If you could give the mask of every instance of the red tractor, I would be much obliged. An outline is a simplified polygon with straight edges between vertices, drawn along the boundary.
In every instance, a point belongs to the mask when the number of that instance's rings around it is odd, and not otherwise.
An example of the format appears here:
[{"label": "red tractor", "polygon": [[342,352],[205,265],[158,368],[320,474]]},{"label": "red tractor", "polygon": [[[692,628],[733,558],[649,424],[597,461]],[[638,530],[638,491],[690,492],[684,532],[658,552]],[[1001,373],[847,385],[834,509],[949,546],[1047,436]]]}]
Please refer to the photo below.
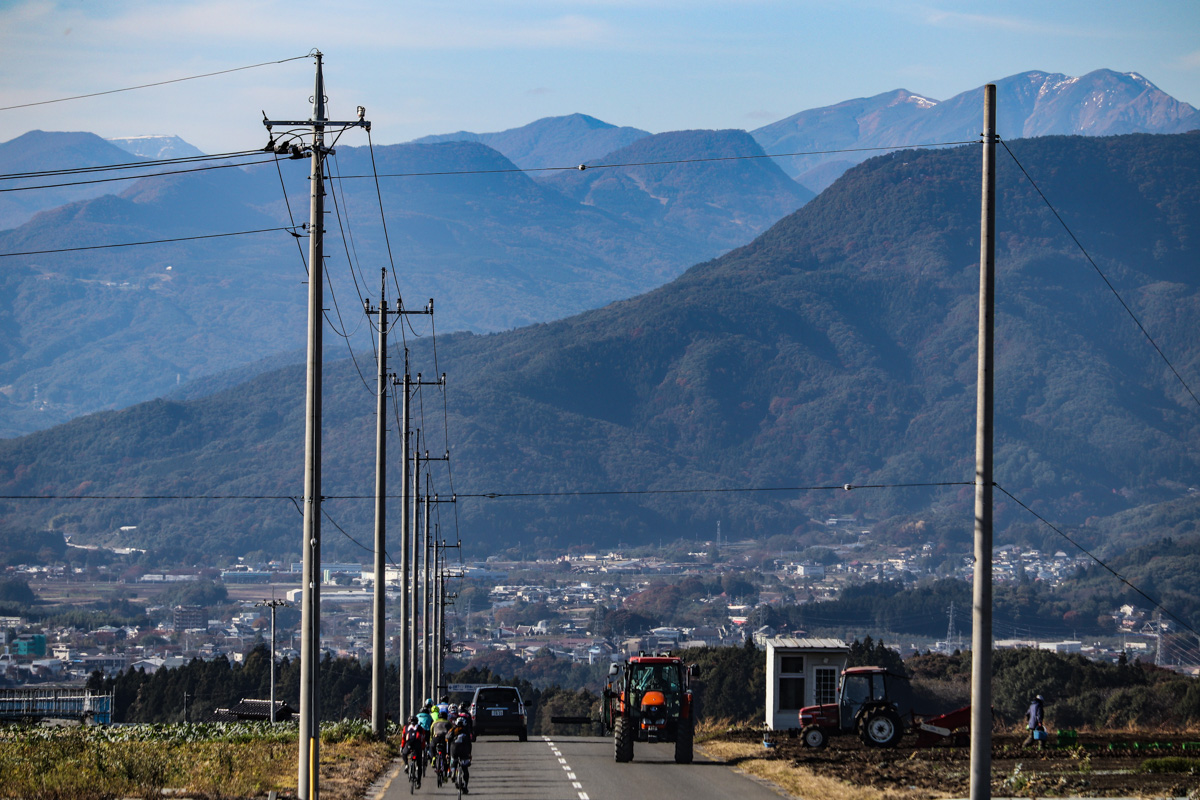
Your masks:
[{"label": "red tractor", "polygon": [[802,708],[799,714],[802,740],[805,746],[816,748],[825,747],[830,736],[856,732],[866,745],[880,747],[896,746],[907,727],[903,721],[903,716],[911,716],[911,688],[907,678],[878,667],[851,667],[843,671],[838,692],[839,702]]},{"label": "red tractor", "polygon": [[611,665],[601,708],[601,721],[607,734],[610,730],[614,737],[615,761],[628,762],[633,759],[634,742],[674,742],[674,760],[678,763],[691,763],[693,759],[693,698],[689,683],[695,667],[686,667],[678,657],[638,655],[630,658],[626,664],[615,663]]},{"label": "red tractor", "polygon": [[838,693],[839,702],[802,708],[799,713],[802,741],[805,746],[818,749],[826,745],[830,736],[856,733],[868,747],[895,747],[907,730],[917,733],[916,747],[930,747],[945,741],[959,742],[970,731],[970,705],[938,716],[920,715],[913,713],[911,688],[908,678],[880,667],[865,666],[849,668],[843,671]]}]

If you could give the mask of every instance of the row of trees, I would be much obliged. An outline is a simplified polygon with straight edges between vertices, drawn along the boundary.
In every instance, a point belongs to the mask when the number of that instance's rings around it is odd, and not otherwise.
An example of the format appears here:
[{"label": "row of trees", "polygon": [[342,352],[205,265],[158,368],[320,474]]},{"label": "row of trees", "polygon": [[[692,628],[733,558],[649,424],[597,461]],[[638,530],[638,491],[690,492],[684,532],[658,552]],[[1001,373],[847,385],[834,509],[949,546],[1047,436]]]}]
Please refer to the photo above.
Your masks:
[{"label": "row of trees", "polygon": [[[1200,680],[1138,662],[1112,664],[1037,649],[998,650],[994,658],[993,701],[999,721],[1016,725],[1033,695],[1046,697],[1047,717],[1055,728],[1183,728],[1200,724]],[[259,645],[239,664],[220,658],[147,674],[140,670],[124,672],[112,679],[94,674],[88,688],[114,692],[114,720],[120,722],[176,722],[184,720],[185,694],[189,720],[202,722],[214,709],[233,705],[243,698],[266,699],[269,695],[269,650]],[[519,687],[529,712],[530,733],[587,733],[585,726],[569,730],[551,725],[551,716],[598,716],[604,669],[574,665],[546,654],[520,666],[489,655],[449,677],[454,683],[495,683]],[[696,665],[697,712],[700,718],[754,724],[762,722],[766,679],[764,654],[748,642],[744,647],[683,650],[684,662]],[[970,653],[918,654],[903,662],[896,651],[868,638],[851,645],[850,665],[873,664],[911,677],[915,711],[934,714],[969,704]],[[321,715],[323,719],[360,718],[369,714],[371,669],[356,659],[325,659],[321,666]],[[299,662],[285,660],[278,666],[277,697],[296,706],[299,692]],[[386,681],[388,709],[397,707],[398,676],[390,664]]]}]

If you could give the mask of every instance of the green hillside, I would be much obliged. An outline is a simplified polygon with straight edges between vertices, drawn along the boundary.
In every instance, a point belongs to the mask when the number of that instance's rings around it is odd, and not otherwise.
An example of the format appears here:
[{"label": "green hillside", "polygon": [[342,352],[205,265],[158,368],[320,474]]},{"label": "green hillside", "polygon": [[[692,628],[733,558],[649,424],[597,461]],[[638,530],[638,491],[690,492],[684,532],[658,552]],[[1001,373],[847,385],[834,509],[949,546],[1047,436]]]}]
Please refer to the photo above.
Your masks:
[{"label": "green hillside", "polygon": [[[498,551],[522,544],[554,547],[710,537],[719,520],[726,538],[794,533],[800,543],[831,543],[825,517],[857,517],[879,537],[966,546],[972,525],[972,487],[643,495],[644,490],[965,482],[973,476],[975,365],[980,154],[977,145],[942,151],[905,151],[867,161],[746,247],[694,268],[659,290],[557,322],[486,336],[459,334],[438,339],[438,370],[449,373],[449,424],[459,528],[470,547]],[[1171,374],[1003,151],[999,167],[996,479],[1007,491],[1090,544],[1135,539],[1170,523],[1167,508],[1200,483],[1200,409]],[[294,495],[300,492],[303,371],[289,367],[199,400],[151,403],[93,416],[0,445],[0,494]],[[1200,136],[1186,135],[1097,138],[1052,137],[1008,143],[1191,386],[1200,384],[1200,305],[1195,237],[1200,213]],[[112,540],[119,525],[138,525],[126,538],[171,557],[298,552],[299,516],[290,500],[6,501],[0,511],[4,528],[56,526],[86,540]],[[372,492],[374,400],[352,364],[330,364],[326,394],[325,494],[363,496]],[[1052,535],[997,492],[999,542]],[[330,500],[326,509],[349,534],[367,542],[372,504],[364,500]],[[467,495],[602,490],[638,492],[626,495],[490,499]],[[427,339],[413,347],[414,368],[435,373]],[[331,553],[362,552],[327,525]],[[441,417],[428,421],[428,450],[441,453]],[[426,414],[442,409],[440,396],[425,397]],[[434,491],[451,493],[442,470]]]}]

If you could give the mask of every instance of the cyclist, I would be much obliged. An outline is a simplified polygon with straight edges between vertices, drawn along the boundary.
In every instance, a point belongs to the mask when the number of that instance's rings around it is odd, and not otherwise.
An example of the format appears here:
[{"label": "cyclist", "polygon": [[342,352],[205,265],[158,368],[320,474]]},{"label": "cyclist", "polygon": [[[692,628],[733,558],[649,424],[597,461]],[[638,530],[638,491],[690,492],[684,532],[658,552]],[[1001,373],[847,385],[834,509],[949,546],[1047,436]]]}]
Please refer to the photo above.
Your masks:
[{"label": "cyclist", "polygon": [[426,699],[426,703],[417,714],[418,723],[425,732],[428,733],[433,723],[433,717],[431,713],[431,701]]},{"label": "cyclist", "polygon": [[448,750],[447,746],[448,736],[452,726],[451,721],[445,716],[439,716],[439,719],[434,722],[431,729],[431,750],[438,779],[439,787],[448,773]]},{"label": "cyclist", "polygon": [[476,736],[474,730],[474,725],[472,717],[470,716],[465,707],[460,707],[456,715],[452,715],[452,720],[461,720],[472,742],[476,740]]},{"label": "cyclist", "polygon": [[411,716],[408,724],[403,731],[401,741],[401,752],[405,766],[405,771],[409,772],[414,760],[417,767],[416,782],[418,786],[424,770],[424,759],[426,738],[424,730],[420,727],[417,716]]},{"label": "cyclist", "polygon": [[455,720],[448,736],[452,761],[452,773],[455,777],[455,785],[465,794],[469,794],[468,784],[472,750],[472,740],[466,721],[470,719],[464,714],[460,714]]}]

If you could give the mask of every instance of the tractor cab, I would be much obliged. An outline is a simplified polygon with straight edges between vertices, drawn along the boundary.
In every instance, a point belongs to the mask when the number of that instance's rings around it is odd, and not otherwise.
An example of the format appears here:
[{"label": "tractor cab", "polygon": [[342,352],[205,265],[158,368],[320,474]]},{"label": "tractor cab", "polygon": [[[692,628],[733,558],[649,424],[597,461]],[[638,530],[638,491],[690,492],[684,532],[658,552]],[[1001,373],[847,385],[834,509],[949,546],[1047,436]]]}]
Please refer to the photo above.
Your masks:
[{"label": "tractor cab", "polygon": [[643,709],[643,717],[678,717],[682,703],[684,683],[680,662],[662,663],[649,663],[631,662],[629,666],[630,674],[630,704]]},{"label": "tractor cab", "polygon": [[601,717],[605,729],[614,731],[616,761],[624,762],[632,759],[634,742],[674,742],[676,746],[675,760],[680,763],[690,763],[692,759],[693,723],[692,716],[692,693],[689,685],[692,672],[677,656],[633,656],[624,664],[613,663],[610,668],[609,679],[605,689]]},{"label": "tractor cab", "polygon": [[912,707],[910,683],[906,677],[892,673],[881,667],[866,666],[848,668],[842,672],[837,703],[802,708],[799,715],[803,741],[808,747],[818,748],[824,746],[829,736],[857,732],[868,746],[892,746],[897,742],[905,729],[901,718],[911,716]]}]

